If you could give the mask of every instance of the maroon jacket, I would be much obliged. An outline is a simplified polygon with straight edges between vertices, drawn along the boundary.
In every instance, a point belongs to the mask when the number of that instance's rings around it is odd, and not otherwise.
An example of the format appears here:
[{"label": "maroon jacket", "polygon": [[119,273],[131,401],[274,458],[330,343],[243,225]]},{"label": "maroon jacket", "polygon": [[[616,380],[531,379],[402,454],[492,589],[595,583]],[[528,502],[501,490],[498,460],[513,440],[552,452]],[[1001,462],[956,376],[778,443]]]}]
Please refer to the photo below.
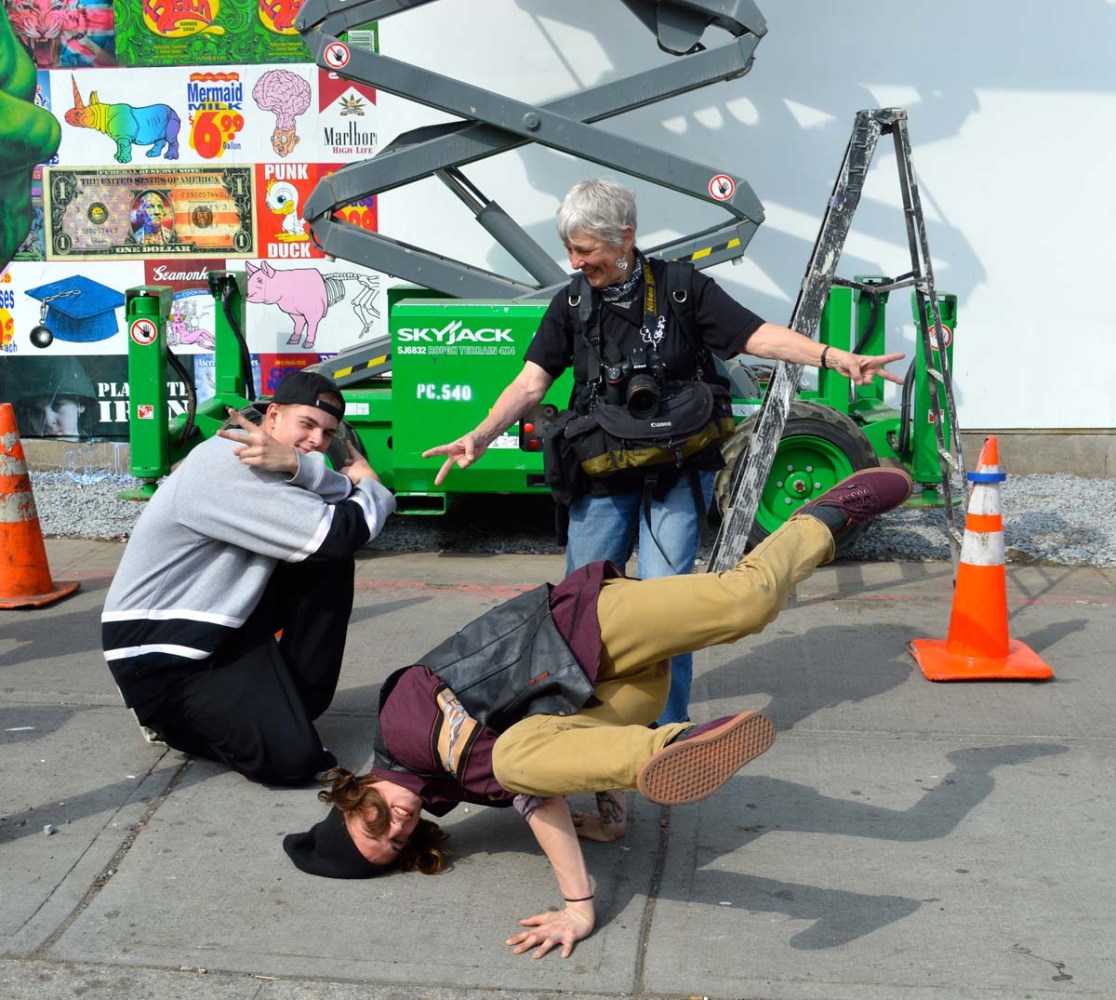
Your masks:
[{"label": "maroon jacket", "polygon": [[473,621],[414,665],[394,672],[381,687],[372,775],[405,786],[420,796],[427,811],[441,817],[461,801],[506,807],[515,796],[501,787],[492,772],[492,749],[499,735],[515,722],[534,714],[571,714],[591,700],[602,648],[596,604],[602,581],[624,575],[613,563],[594,562],[574,572],[557,586],[545,585],[505,603]]}]

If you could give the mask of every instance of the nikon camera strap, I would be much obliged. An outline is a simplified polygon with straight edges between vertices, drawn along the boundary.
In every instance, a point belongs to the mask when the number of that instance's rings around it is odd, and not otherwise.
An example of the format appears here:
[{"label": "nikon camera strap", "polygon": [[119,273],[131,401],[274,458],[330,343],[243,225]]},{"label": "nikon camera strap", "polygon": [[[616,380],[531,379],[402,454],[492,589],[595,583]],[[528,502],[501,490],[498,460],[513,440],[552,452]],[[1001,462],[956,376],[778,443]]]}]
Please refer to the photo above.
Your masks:
[{"label": "nikon camera strap", "polygon": [[[593,294],[594,290],[587,282],[583,273],[578,272],[571,280],[568,290],[568,303],[576,318],[577,331],[584,337],[589,347],[587,363],[587,383],[595,395],[599,390],[603,353],[609,354],[609,362],[619,361],[619,347],[610,343],[605,344],[602,353],[601,305],[598,297]],[[638,249],[634,251],[641,266],[644,279],[644,331],[654,331],[661,323],[656,307],[656,282],[649,262]],[[688,301],[688,293],[682,292],[676,301],[680,303]],[[688,324],[682,323],[687,335],[693,339],[692,332]],[[692,272],[692,265],[685,265],[687,279]],[[674,268],[676,264],[670,263],[667,268]],[[657,341],[652,345],[656,350],[658,345]]]}]

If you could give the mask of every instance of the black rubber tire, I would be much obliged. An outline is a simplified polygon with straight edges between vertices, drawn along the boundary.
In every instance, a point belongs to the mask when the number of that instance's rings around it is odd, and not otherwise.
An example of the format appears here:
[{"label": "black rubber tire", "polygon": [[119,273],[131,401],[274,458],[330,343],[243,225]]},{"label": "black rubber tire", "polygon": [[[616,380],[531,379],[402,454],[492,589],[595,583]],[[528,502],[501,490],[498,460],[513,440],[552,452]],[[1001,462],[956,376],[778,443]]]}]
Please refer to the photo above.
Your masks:
[{"label": "black rubber tire", "polygon": [[367,458],[366,450],[362,441],[352,426],[347,421],[342,420],[326,454],[335,469],[339,469],[348,464],[348,454],[346,443],[351,442],[357,451],[362,457]]},{"label": "black rubber tire", "polygon": [[[857,470],[879,466],[879,460],[866,436],[851,418],[819,403],[797,400],[791,404],[768,481],[765,486],[746,546],[749,551],[789,519],[796,510]],[[727,466],[716,475],[713,504],[722,516],[728,503],[733,471],[747,452],[757,421],[758,413],[740,423],[733,436],[721,449]],[[836,547],[838,556],[846,550],[865,532],[865,524],[846,533]]]}]

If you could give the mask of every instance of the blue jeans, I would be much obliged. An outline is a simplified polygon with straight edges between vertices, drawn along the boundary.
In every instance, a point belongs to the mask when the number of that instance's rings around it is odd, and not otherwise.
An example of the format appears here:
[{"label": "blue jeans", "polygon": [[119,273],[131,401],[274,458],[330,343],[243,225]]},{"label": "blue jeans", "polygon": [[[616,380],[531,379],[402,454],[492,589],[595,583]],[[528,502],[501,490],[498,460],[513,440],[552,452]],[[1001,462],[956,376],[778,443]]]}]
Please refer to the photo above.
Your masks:
[{"label": "blue jeans", "polygon": [[[567,574],[592,561],[610,560],[623,568],[631,556],[637,536],[640,543],[636,576],[646,579],[691,573],[696,557],[700,536],[690,477],[686,473],[661,501],[652,500],[650,507],[650,531],[644,514],[642,490],[597,497],[583,496],[571,504],[566,568]],[[658,725],[687,721],[692,675],[692,653],[672,657],[670,693]],[[711,502],[715,473],[702,471],[698,473],[706,510]]]}]

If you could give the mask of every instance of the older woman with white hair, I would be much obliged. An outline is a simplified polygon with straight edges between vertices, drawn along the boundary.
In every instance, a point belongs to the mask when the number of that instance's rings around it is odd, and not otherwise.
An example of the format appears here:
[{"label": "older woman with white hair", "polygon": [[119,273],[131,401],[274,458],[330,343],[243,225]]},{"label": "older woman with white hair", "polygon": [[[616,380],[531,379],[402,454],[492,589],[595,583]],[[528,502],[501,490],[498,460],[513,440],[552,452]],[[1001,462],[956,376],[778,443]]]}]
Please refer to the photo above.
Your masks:
[{"label": "older woman with white hair", "polygon": [[[440,484],[454,466],[464,469],[476,461],[493,441],[540,402],[556,378],[572,365],[576,384],[570,406],[576,414],[588,414],[607,400],[633,405],[633,386],[654,389],[689,382],[726,386],[713,361],[743,353],[762,358],[834,369],[863,385],[877,376],[899,384],[903,380],[884,368],[904,355],[864,356],[821,344],[788,328],[770,323],[735,301],[710,277],[687,266],[684,287],[677,288],[679,270],[660,259],[646,257],[636,245],[637,213],[633,191],[608,179],[591,179],[576,184],[563,199],[557,214],[557,229],[576,274],[571,285],[554,296],[529,347],[521,372],[502,392],[481,424],[455,441],[427,450],[423,457],[446,456],[435,482]],[[725,465],[716,441],[689,453],[682,461],[589,476],[568,510],[567,573],[599,559],[625,566],[639,538],[637,575],[644,579],[691,572],[700,540],[699,524],[711,499],[715,472]],[[659,724],[687,721],[693,658],[686,654],[673,660],[670,695]]]}]

